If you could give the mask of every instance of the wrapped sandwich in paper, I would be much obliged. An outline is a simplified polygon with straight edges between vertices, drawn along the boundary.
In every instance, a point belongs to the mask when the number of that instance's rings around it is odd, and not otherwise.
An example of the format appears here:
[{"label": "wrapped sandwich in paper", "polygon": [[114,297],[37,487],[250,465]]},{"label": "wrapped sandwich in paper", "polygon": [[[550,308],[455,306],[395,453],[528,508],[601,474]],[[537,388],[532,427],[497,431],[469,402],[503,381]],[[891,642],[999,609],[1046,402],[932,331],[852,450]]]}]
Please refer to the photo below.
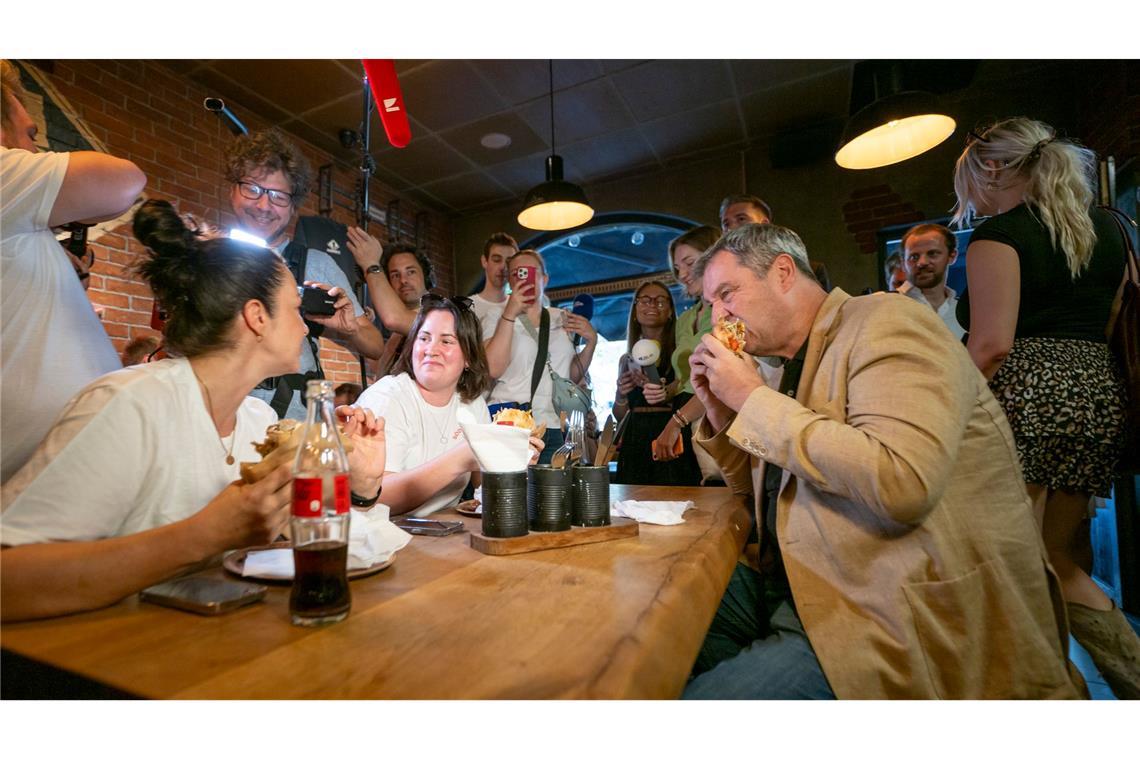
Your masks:
[{"label": "wrapped sandwich in paper", "polygon": [[480,424],[465,408],[458,411],[458,422],[483,472],[520,472],[526,470],[533,452],[529,444],[529,439],[532,435],[541,436],[543,427],[536,428],[533,416],[528,412],[516,409],[501,410],[490,424]]}]

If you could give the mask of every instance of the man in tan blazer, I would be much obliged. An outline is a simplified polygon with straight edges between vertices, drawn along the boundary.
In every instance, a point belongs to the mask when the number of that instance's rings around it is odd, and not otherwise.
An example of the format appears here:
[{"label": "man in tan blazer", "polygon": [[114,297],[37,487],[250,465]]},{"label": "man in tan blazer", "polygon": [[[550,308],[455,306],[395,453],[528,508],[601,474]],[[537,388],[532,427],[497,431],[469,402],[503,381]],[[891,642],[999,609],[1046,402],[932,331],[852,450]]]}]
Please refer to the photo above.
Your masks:
[{"label": "man in tan blazer", "polygon": [[[836,695],[841,698],[1049,698],[1082,696],[1084,683],[1066,661],[1067,623],[1057,581],[1047,563],[1023,484],[1011,431],[985,380],[931,309],[883,294],[854,298],[837,289],[827,295],[812,276],[803,242],[793,231],[778,226],[749,224],[724,235],[696,264],[716,318],[737,318],[746,325],[746,353],[787,358],[781,389],[766,387],[750,362],[707,335],[691,357],[693,384],[708,413],[694,439],[718,460],[731,488],[756,495],[758,527],[768,525],[779,551],[763,579],[786,575],[788,595],[776,605],[755,571],[740,565],[708,637],[718,663],[702,650],[705,671],[690,681],[685,697],[744,698]],[[765,468],[783,468],[765,511]],[[742,634],[741,609],[758,606],[751,638]]]}]

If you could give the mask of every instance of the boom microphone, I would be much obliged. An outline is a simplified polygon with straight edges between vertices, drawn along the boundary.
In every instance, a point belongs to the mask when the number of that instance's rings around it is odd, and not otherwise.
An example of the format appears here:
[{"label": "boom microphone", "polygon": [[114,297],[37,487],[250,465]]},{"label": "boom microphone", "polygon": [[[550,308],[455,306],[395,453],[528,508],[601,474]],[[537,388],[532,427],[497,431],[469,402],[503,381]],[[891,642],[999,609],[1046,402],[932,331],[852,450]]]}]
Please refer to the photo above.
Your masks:
[{"label": "boom microphone", "polygon": [[[572,308],[572,313],[583,317],[588,321],[593,318],[594,310],[594,299],[592,295],[584,293],[577,296],[574,300]],[[576,349],[581,343],[582,339],[582,335],[575,335],[573,343]]]},{"label": "boom microphone", "polygon": [[389,59],[367,59],[362,61],[371,91],[389,142],[395,147],[400,148],[406,147],[412,138],[407,116],[404,101],[397,77],[393,61]]},{"label": "boom microphone", "polygon": [[215,113],[226,125],[234,136],[248,135],[248,130],[244,124],[238,118],[225,104],[221,98],[208,97],[203,100],[203,106],[208,110]]}]

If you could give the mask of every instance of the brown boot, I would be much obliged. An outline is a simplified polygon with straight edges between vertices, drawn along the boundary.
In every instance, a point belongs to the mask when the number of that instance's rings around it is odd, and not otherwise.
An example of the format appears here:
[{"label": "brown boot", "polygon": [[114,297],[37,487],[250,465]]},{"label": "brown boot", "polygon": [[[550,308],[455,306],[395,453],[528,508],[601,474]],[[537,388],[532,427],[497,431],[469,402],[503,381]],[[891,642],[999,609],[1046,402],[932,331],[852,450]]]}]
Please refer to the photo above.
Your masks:
[{"label": "brown boot", "polygon": [[1118,699],[1140,699],[1140,640],[1119,608],[1114,605],[1110,611],[1095,610],[1079,603],[1066,603],[1071,633],[1088,653]]}]

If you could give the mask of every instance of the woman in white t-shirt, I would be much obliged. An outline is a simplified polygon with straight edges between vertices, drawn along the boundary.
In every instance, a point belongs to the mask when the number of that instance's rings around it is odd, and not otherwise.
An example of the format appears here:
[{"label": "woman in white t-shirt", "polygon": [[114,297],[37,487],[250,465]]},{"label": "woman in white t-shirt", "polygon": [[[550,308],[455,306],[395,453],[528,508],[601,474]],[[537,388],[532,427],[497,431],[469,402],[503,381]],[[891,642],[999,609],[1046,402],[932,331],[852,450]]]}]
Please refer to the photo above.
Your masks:
[{"label": "woman in white t-shirt", "polygon": [[[482,317],[490,375],[495,380],[489,398],[490,408],[520,407],[531,411],[536,421],[547,425],[545,462],[562,442],[559,417],[553,405],[553,384],[543,356],[539,381],[532,396],[531,390],[534,367],[538,358],[539,332],[543,311],[549,316],[548,350],[550,365],[554,371],[576,383],[585,380],[598,340],[597,332],[586,318],[568,311],[542,306],[549,277],[542,256],[534,249],[525,249],[508,258],[507,268],[512,294],[500,309],[491,309]],[[576,334],[584,339],[584,347],[578,352],[572,339]]]},{"label": "woman in white t-shirt", "polygon": [[[279,257],[267,249],[224,238],[201,240],[165,201],[147,201],[135,216],[134,232],[148,250],[138,269],[168,313],[165,347],[179,357],[117,370],[93,381],[68,403],[28,462],[3,487],[0,520],[0,604],[4,621],[43,617],[102,607],[218,556],[223,551],[274,540],[289,517],[291,467],[286,463],[253,485],[237,483],[240,460],[258,461],[252,445],[277,418],[266,404],[247,395],[262,378],[297,371],[297,346],[306,332],[295,281]],[[384,465],[383,425],[365,412],[342,407],[346,433],[352,441],[350,488],[363,499],[377,494]]]},{"label": "woman in white t-shirt", "polygon": [[[465,408],[477,422],[490,423],[488,408],[483,397],[490,383],[480,325],[467,297],[447,298],[426,293],[393,373],[366,389],[355,405],[383,418],[387,451],[382,500],[394,515],[414,510],[417,516],[425,516],[457,502],[479,465],[457,422],[458,411]],[[535,460],[542,448],[542,439],[531,438]]]}]

